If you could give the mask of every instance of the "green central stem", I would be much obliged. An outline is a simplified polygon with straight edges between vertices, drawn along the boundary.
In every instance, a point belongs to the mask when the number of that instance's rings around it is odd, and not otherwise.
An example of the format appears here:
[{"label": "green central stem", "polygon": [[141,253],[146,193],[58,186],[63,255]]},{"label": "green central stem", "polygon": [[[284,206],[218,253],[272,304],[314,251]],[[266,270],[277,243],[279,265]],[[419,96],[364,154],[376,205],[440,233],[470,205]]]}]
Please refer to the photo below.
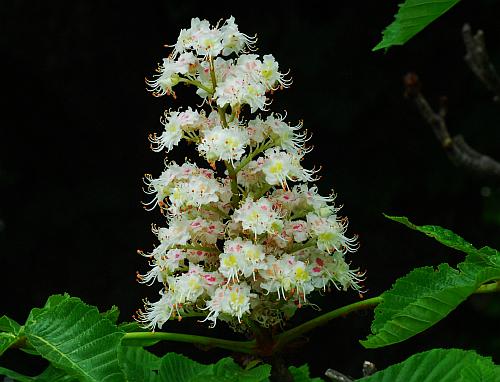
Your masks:
[{"label": "green central stem", "polygon": [[370,299],[360,301],[334,310],[319,316],[302,324],[284,332],[276,336],[277,341],[274,347],[274,351],[279,351],[288,343],[317,327],[328,323],[329,321],[338,317],[346,315],[354,311],[371,308],[382,302],[382,297],[378,296]]},{"label": "green central stem", "polygon": [[234,351],[247,354],[251,354],[255,353],[256,341],[238,341],[228,340],[211,337],[177,333],[159,332],[133,332],[125,334],[122,340],[122,344],[127,345],[127,341],[132,346],[139,341],[153,342],[162,340],[197,344],[209,347],[216,347]]},{"label": "green central stem", "polygon": [[[234,166],[228,161],[224,161],[230,180],[231,192],[232,190],[231,206],[235,209],[237,208],[240,200],[240,196],[238,188],[237,179],[237,171],[235,171]],[[224,128],[229,128],[227,121],[226,116],[226,111],[228,104],[223,107],[217,106],[217,109],[221,123]],[[217,86],[216,74],[214,65],[213,58],[209,56],[209,61],[210,75],[214,92]]]}]

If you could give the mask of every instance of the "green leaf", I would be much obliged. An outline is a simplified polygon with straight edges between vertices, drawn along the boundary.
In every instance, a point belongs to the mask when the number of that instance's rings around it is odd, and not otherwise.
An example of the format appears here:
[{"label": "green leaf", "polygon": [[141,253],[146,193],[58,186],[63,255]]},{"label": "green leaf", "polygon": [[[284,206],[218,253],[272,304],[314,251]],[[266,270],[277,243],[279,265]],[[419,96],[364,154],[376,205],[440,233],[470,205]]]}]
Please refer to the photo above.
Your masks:
[{"label": "green leaf", "polygon": [[223,358],[214,364],[204,365],[190,359],[180,354],[173,353],[169,353],[160,359],[149,352],[141,348],[129,346],[123,346],[119,351],[119,359],[120,365],[125,373],[127,380],[141,382],[259,382],[268,381],[271,369],[271,365],[262,365],[245,370],[238,365],[230,358]]},{"label": "green leaf", "polygon": [[463,252],[467,254],[476,253],[477,249],[471,244],[455,233],[448,229],[443,228],[438,226],[428,225],[418,226],[410,222],[407,217],[403,217],[391,216],[384,214],[384,216],[392,220],[400,223],[412,229],[423,233],[435,239],[439,242],[444,245]]},{"label": "green leaf", "polygon": [[400,363],[389,367],[372,375],[358,380],[360,382],[391,382],[395,381],[416,382],[500,382],[500,367],[494,364],[489,357],[483,357],[472,351],[468,351],[457,349],[434,349],[414,355]]},{"label": "green leaf", "polygon": [[395,15],[395,19],[383,32],[383,39],[373,48],[373,52],[384,48],[388,48],[394,45],[403,45],[410,39],[432,22],[442,15],[460,1],[458,0],[406,0],[404,3],[399,5],[399,12]]},{"label": "green leaf", "polygon": [[110,308],[110,309],[105,312],[101,313],[102,316],[108,319],[113,323],[116,324],[119,317],[120,312],[118,307],[114,305]]},{"label": "green leaf", "polygon": [[22,326],[12,319],[4,315],[0,317],[0,330],[1,332],[5,332],[12,333],[17,335],[20,331],[22,327]]},{"label": "green leaf", "polygon": [[6,368],[0,367],[0,376],[5,376],[16,381],[23,382],[78,382],[78,380],[70,376],[65,372],[50,365],[39,375],[34,377],[27,376]]},{"label": "green leaf", "polygon": [[[126,341],[126,346],[146,347],[151,346],[161,341],[160,339],[152,338],[154,339],[142,338],[127,338]],[[142,327],[134,322],[129,323],[124,323],[119,325],[118,328],[126,333],[137,332],[149,332],[149,330]]]},{"label": "green leaf", "polygon": [[301,365],[303,366],[297,367],[291,366],[288,368],[292,375],[294,380],[294,382],[323,382],[324,380],[320,378],[311,378],[309,375],[309,367],[307,364]]},{"label": "green leaf", "polygon": [[0,356],[9,348],[15,343],[19,340],[19,334],[22,330],[22,326],[15,321],[8,317],[4,315],[4,316],[0,317]]},{"label": "green leaf", "polygon": [[16,334],[10,333],[1,332],[0,335],[0,356],[15,343],[18,341],[18,337]]},{"label": "green leaf", "polygon": [[125,374],[127,380],[137,382],[153,382],[160,381],[158,373],[160,365],[160,358],[140,347],[126,346],[120,346],[118,353],[119,364]]},{"label": "green leaf", "polygon": [[119,324],[118,327],[120,329],[126,333],[135,332],[148,332],[151,330],[149,329],[144,327],[134,321],[135,322],[124,322]]},{"label": "green leaf", "polygon": [[19,382],[32,382],[33,378],[16,372],[12,370],[2,367],[0,367],[0,376],[5,376]]},{"label": "green leaf", "polygon": [[80,299],[66,295],[62,296],[51,296],[44,308],[32,310],[25,327],[25,334],[29,341],[42,356],[51,362],[54,366],[63,370],[81,381],[123,381],[123,374],[119,368],[117,354],[117,348],[123,335],[121,331],[106,318],[102,317],[96,308],[83,303]]},{"label": "green leaf", "polygon": [[[181,382],[192,382],[204,372],[210,375],[214,365],[203,365],[192,360],[180,354],[172,353],[168,353],[161,359],[160,370],[160,381],[165,382],[172,382],[176,381]],[[206,375],[202,380],[211,381]]]},{"label": "green leaf", "polygon": [[392,288],[381,295],[382,301],[375,309],[375,318],[371,325],[372,334],[365,340],[360,342],[365,348],[378,348],[403,341],[427,329],[445,317],[476,290],[481,284],[494,280],[500,279],[500,252],[487,247],[477,250],[462,239],[448,230],[433,226],[416,227],[405,218],[397,218],[404,224],[434,237],[439,241],[447,245],[460,250],[467,250],[469,254],[463,263],[458,264],[458,269],[454,269],[447,264],[441,264],[437,268],[429,267],[418,268],[396,281]]},{"label": "green leaf", "polygon": [[237,365],[232,358],[224,358],[213,365],[213,368],[205,370],[203,374],[207,374],[196,378],[195,381],[201,382],[207,380],[216,382],[221,381],[225,381],[230,382],[234,381],[245,382],[263,382],[269,380],[271,369],[271,365],[262,365],[246,370]]},{"label": "green leaf", "polygon": [[496,250],[489,247],[484,247],[479,250],[479,254],[484,255],[486,260],[490,262],[492,266],[500,267],[500,252]]},{"label": "green leaf", "polygon": [[50,365],[39,375],[33,378],[33,381],[42,382],[78,382],[78,380],[71,376],[66,373],[66,372],[51,365]]}]

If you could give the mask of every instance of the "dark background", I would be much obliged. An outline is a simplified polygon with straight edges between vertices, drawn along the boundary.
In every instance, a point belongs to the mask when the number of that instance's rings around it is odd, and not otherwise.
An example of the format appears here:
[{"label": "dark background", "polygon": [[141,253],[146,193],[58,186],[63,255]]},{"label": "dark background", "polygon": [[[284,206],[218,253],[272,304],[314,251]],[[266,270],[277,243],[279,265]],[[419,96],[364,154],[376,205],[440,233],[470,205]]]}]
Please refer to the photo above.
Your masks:
[{"label": "dark background", "polygon": [[[305,166],[323,165],[320,191],[326,195],[333,186],[350,222],[350,232],[359,234],[362,246],[358,253],[350,257],[354,265],[367,270],[368,298],[379,294],[391,286],[394,280],[417,266],[457,263],[463,256],[382,217],[382,213],[408,216],[418,224],[435,224],[450,228],[478,246],[500,247],[500,192],[496,184],[454,167],[412,105],[403,96],[402,76],[411,69],[421,76],[426,96],[434,106],[441,95],[449,97],[448,123],[452,134],[461,133],[474,148],[500,160],[500,109],[465,64],[461,30],[464,21],[484,30],[492,61],[500,65],[499,1],[464,1],[406,45],[383,52],[371,52],[383,28],[391,22],[399,1],[337,1],[329,11],[323,2],[310,1],[284,4],[269,2],[232,3],[181,1],[144,2],[94,1],[15,1],[4,1],[0,6],[1,91],[0,166],[0,270],[1,312],[23,323],[32,307],[41,306],[50,294],[67,292],[104,310],[115,304],[121,309],[121,320],[129,321],[144,297],[157,298],[157,288],[136,284],[134,272],[147,270],[146,261],[135,253],[138,248],[150,250],[155,242],[149,224],[162,222],[157,210],[148,214],[139,203],[148,199],[141,191],[143,173],[160,174],[163,156],[149,151],[147,134],[161,129],[159,118],[165,108],[185,105],[194,98],[179,90],[179,100],[152,97],[145,89],[144,76],[151,77],[157,64],[169,51],[162,45],[175,43],[180,28],[187,28],[192,17],[208,18],[211,22],[234,15],[243,33],[258,33],[260,54],[273,53],[283,69],[290,68],[294,81],[291,89],[275,94],[272,111],[288,111],[288,121],[303,119],[315,147]],[[317,377],[330,367],[359,378],[362,361],[368,359],[381,368],[403,360],[412,353],[438,347],[474,349],[500,363],[499,296],[473,296],[434,328],[403,343],[379,350],[366,350],[357,343],[369,333],[371,312],[356,313],[311,332],[309,341],[293,351],[287,360],[294,365],[308,362]],[[189,345],[163,343],[155,351],[179,351],[201,362],[213,361],[229,353],[218,350],[203,352]],[[8,351],[0,364],[33,374],[45,364],[21,353]],[[233,336],[220,325],[213,331],[204,324],[171,322],[163,329],[229,337]],[[326,310],[359,300],[354,292],[331,294],[316,301]],[[318,314],[310,309],[299,312],[297,322]],[[193,152],[180,148],[179,159]]]}]

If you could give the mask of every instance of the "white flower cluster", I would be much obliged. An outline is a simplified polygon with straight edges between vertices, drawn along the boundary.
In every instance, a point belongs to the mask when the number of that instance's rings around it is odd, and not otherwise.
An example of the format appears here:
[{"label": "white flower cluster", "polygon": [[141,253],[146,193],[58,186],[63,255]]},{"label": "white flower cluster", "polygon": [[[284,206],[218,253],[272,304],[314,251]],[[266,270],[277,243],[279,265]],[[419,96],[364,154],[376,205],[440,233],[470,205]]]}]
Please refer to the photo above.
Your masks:
[{"label": "white flower cluster", "polygon": [[[258,111],[267,111],[271,91],[289,86],[291,81],[284,76],[272,54],[261,57],[252,53],[256,39],[240,32],[231,16],[220,26],[212,27],[207,20],[192,19],[190,29],[182,29],[170,57],[164,59],[155,78],[147,82],[155,95],[174,94],[172,88],[181,82],[196,87],[198,95],[205,100],[199,110],[166,111],[161,121],[164,127],[162,134],[149,136],[153,151],[170,151],[183,140],[195,144],[198,151],[213,169],[203,168],[192,162],[183,163],[167,162],[166,168],[158,178],[145,175],[146,192],[153,197],[146,206],[149,210],[158,206],[167,219],[166,227],[152,227],[160,243],[150,253],[139,252],[150,259],[151,269],[143,275],[138,275],[140,281],[150,285],[158,281],[163,285],[159,302],[147,302],[144,310],[140,311],[139,320],[151,329],[160,328],[169,319],[187,316],[199,316],[215,325],[218,320],[246,325],[252,320],[265,327],[272,326],[291,316],[298,307],[309,304],[307,297],[312,291],[330,288],[360,290],[363,274],[350,268],[343,256],[358,249],[357,238],[346,236],[347,220],[338,216],[333,196],[320,196],[315,186],[308,184],[316,180],[316,170],[302,168],[301,159],[311,150],[306,145],[308,138],[300,123],[294,126],[284,121],[286,116],[275,113],[264,115]],[[218,174],[217,161],[226,167],[224,174]]]}]

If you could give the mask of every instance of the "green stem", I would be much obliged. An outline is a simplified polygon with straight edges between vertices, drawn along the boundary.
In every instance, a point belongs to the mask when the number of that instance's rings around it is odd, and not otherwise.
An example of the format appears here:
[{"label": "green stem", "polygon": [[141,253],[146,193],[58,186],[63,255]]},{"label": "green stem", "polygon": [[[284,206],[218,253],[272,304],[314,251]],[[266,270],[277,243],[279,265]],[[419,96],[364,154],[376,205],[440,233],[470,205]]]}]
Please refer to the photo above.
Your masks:
[{"label": "green stem", "polygon": [[258,146],[245,157],[234,170],[236,174],[240,171],[257,155],[269,148],[273,145],[273,141],[269,139],[269,141],[263,144]]},{"label": "green stem", "polygon": [[310,210],[305,210],[300,213],[296,214],[292,214],[290,217],[290,220],[297,220],[302,218],[306,216],[307,216],[308,213],[312,211]]},{"label": "green stem", "polygon": [[500,292],[500,281],[495,281],[497,282],[493,282],[481,285],[474,293],[477,294],[482,294],[491,293]]},{"label": "green stem", "polygon": [[[236,173],[233,166],[229,161],[224,161],[227,171],[231,180],[231,189],[232,193],[231,204],[233,208],[237,208],[240,198],[238,187]],[[214,93],[217,86],[217,82],[215,73],[215,69],[212,57],[209,57],[209,62],[210,74]],[[226,112],[227,104],[222,108],[217,106],[217,110],[222,124],[224,128],[228,128],[228,124],[226,118]]]},{"label": "green stem", "polygon": [[210,88],[202,84],[200,81],[187,79],[188,78],[179,77],[178,81],[181,82],[196,86],[197,87],[205,91],[211,95],[214,93],[214,89],[210,89]]},{"label": "green stem", "polygon": [[229,127],[227,122],[226,115],[226,110],[228,106],[228,104],[226,104],[223,108],[219,107],[217,107],[218,113],[222,123],[222,125],[224,128],[228,128]]},{"label": "green stem", "polygon": [[215,206],[210,205],[206,205],[202,207],[205,210],[219,214],[221,217],[226,218],[230,218],[230,215],[226,213],[226,212]]},{"label": "green stem", "polygon": [[218,254],[221,252],[217,248],[201,246],[202,245],[185,244],[187,245],[179,245],[168,249],[178,249],[197,250],[203,251],[205,252]]},{"label": "green stem", "polygon": [[274,351],[279,351],[288,343],[298,337],[299,337],[317,327],[325,324],[329,321],[340,316],[343,316],[354,311],[374,307],[383,301],[381,296],[376,297],[350,304],[334,310],[317,317],[291,329],[284,332],[276,336],[277,341],[274,348]]},{"label": "green stem", "polygon": [[264,186],[257,192],[257,193],[253,195],[254,200],[258,200],[259,199],[267,193],[273,186],[268,184]]},{"label": "green stem", "polygon": [[230,185],[232,194],[231,203],[232,207],[235,209],[237,208],[240,201],[240,194],[238,188],[237,178],[237,174],[233,166],[230,162],[226,161],[224,161],[229,177],[231,181]]},{"label": "green stem", "polygon": [[133,343],[139,340],[145,340],[158,341],[162,340],[197,344],[209,347],[217,347],[242,353],[251,354],[255,353],[255,349],[256,341],[237,341],[194,335],[177,333],[161,332],[132,332],[125,334],[122,340],[123,345],[127,345],[127,341]]},{"label": "green stem", "polygon": [[293,245],[288,253],[291,254],[292,254],[303,249],[311,247],[316,246],[317,242],[316,240],[312,239],[311,239],[306,242],[301,244],[300,243]]},{"label": "green stem", "polygon": [[210,73],[212,84],[214,91],[216,90],[217,84],[213,59],[210,55],[209,60],[209,65]]}]

